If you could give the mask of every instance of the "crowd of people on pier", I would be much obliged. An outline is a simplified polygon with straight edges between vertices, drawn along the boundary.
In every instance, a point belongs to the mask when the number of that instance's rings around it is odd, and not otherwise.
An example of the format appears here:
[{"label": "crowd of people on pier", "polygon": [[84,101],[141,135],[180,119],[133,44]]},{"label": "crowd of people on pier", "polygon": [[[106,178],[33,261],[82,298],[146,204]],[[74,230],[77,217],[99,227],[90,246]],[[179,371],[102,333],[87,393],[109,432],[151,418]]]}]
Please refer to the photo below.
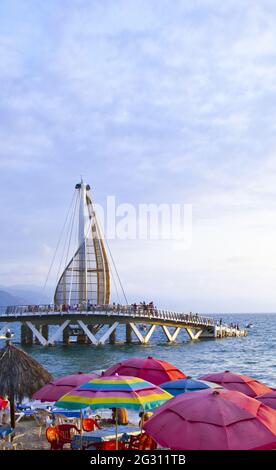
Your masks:
[{"label": "crowd of people on pier", "polygon": [[154,301],[149,302],[148,304],[144,301],[137,304],[138,303],[131,304],[131,308],[132,308],[134,312],[141,310],[146,313],[146,312],[151,313],[152,313],[155,311],[157,311],[157,309],[153,302]]},{"label": "crowd of people on pier", "polygon": [[95,304],[88,300],[77,304],[71,305],[65,303],[57,305],[52,304],[44,305],[33,305],[21,306],[7,307],[6,314],[35,313],[57,312],[66,313],[87,311],[90,312],[106,312],[109,314],[115,312],[126,314],[129,313],[134,315],[149,316],[149,318],[156,316],[183,322],[201,324],[207,326],[216,326],[220,327],[225,326],[238,330],[240,329],[238,323],[231,323],[228,325],[223,325],[222,317],[218,320],[202,316],[197,313],[184,313],[170,312],[158,309],[152,300],[148,304],[144,301],[127,305],[113,302],[113,304],[107,305],[102,304],[100,305]]}]

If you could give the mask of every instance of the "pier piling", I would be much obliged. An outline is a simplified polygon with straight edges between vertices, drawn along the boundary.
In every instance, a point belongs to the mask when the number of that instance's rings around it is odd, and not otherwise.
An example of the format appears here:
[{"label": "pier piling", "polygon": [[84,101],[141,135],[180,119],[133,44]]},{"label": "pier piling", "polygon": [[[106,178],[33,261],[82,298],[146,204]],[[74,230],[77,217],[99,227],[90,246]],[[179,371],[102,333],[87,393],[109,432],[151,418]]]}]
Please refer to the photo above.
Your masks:
[{"label": "pier piling", "polygon": [[33,343],[33,333],[27,325],[26,323],[22,323],[21,326],[21,344],[24,345],[32,345]]},{"label": "pier piling", "polygon": [[126,324],[126,342],[127,344],[131,344],[132,342],[132,329],[130,325],[131,324]]},{"label": "pier piling", "polygon": [[111,344],[115,344],[116,342],[116,329],[112,331],[109,337],[109,343]]},{"label": "pier piling", "polygon": [[71,328],[67,327],[63,330],[63,344],[68,345],[70,342],[70,329]]}]

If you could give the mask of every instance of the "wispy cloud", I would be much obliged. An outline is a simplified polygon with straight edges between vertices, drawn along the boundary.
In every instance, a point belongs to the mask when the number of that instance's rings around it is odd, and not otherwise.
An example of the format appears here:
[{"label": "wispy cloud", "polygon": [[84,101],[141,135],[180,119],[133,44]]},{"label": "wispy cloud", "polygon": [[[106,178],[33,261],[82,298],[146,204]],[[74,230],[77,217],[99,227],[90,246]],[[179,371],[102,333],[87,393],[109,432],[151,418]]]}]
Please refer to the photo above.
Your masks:
[{"label": "wispy cloud", "polygon": [[181,307],[185,296],[187,308],[235,310],[265,306],[275,311],[274,290],[276,255],[274,248],[275,231],[276,101],[276,60],[275,1],[198,0],[191,2],[162,0],[70,1],[70,8],[61,0],[55,2],[2,0],[0,7],[0,167],[1,176],[0,195],[2,228],[0,238],[2,267],[0,275],[0,283],[24,282],[27,274],[30,282],[42,280],[47,270],[74,184],[81,173],[91,183],[96,201],[103,202],[106,194],[115,194],[121,202],[185,202],[194,204],[194,237],[191,251],[181,251],[181,244],[148,242],[113,243],[113,249],[132,297],[154,292],[154,298]]}]

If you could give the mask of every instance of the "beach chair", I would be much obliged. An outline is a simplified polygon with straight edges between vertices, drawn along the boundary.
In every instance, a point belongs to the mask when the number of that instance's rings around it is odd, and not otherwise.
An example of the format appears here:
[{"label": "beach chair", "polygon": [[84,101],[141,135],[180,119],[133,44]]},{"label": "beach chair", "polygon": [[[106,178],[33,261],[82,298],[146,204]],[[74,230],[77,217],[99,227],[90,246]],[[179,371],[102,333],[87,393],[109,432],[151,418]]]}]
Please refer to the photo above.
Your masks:
[{"label": "beach chair", "polygon": [[16,434],[13,428],[5,428],[1,429],[0,436],[0,450],[16,450],[23,449],[23,444],[20,442],[16,442],[17,439],[25,435],[23,434]]},{"label": "beach chair", "polygon": [[[116,450],[116,441],[117,440],[113,439],[112,440],[100,442],[96,442],[90,443],[86,446],[84,446],[83,445],[82,450],[88,450],[90,447],[99,451],[106,450]],[[117,450],[124,450],[124,443],[120,441],[118,441],[117,446]]]},{"label": "beach chair", "polygon": [[10,440],[10,438],[12,434],[14,431],[13,429],[9,427],[4,427],[6,428],[0,428],[0,450],[5,450],[6,445]]},{"label": "beach chair", "polygon": [[149,435],[145,434],[141,436],[144,437],[144,438],[141,443],[141,447],[140,450],[153,450],[157,449],[157,444]]},{"label": "beach chair", "polygon": [[60,442],[59,440],[59,436],[56,427],[53,426],[46,429],[46,438],[48,442],[49,442],[51,446],[50,449],[53,450],[62,450],[63,446]]},{"label": "beach chair", "polygon": [[24,450],[24,447],[22,442],[18,442],[7,440],[1,444],[0,450]]},{"label": "beach chair", "polygon": [[157,448],[157,444],[155,442],[150,436],[145,433],[135,436],[130,436],[129,442],[125,442],[125,450],[153,450]]},{"label": "beach chair", "polygon": [[46,429],[46,437],[48,441],[51,445],[51,450],[63,450],[64,445],[67,444],[71,444],[72,438],[71,434],[73,430],[79,433],[81,432],[75,425],[67,424],[61,424],[63,425],[59,425],[52,427],[50,427]]},{"label": "beach chair", "polygon": [[48,411],[44,410],[41,410],[35,414],[34,417],[35,420],[39,428],[39,439],[41,438],[42,430],[42,428],[48,426],[46,425],[50,424],[50,420],[48,415]]},{"label": "beach chair", "polygon": [[82,432],[75,425],[71,424],[62,424],[56,426],[57,431],[59,440],[62,445],[62,447],[66,444],[71,444],[72,436],[72,431],[75,431],[80,434]]}]

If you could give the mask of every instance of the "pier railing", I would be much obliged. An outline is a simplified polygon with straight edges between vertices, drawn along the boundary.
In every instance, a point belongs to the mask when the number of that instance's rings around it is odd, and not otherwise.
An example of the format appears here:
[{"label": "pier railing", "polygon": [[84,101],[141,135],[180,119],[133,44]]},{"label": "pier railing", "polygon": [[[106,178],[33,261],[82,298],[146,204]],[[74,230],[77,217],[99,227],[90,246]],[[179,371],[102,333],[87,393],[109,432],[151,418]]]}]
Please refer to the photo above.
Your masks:
[{"label": "pier railing", "polygon": [[218,326],[220,323],[213,318],[203,316],[199,314],[178,312],[159,309],[147,306],[119,305],[111,305],[85,306],[76,307],[49,305],[15,305],[17,306],[0,307],[0,317],[36,316],[48,314],[50,315],[79,314],[87,314],[94,313],[98,315],[114,316],[128,316],[145,320],[152,319],[177,322],[201,326]]}]

